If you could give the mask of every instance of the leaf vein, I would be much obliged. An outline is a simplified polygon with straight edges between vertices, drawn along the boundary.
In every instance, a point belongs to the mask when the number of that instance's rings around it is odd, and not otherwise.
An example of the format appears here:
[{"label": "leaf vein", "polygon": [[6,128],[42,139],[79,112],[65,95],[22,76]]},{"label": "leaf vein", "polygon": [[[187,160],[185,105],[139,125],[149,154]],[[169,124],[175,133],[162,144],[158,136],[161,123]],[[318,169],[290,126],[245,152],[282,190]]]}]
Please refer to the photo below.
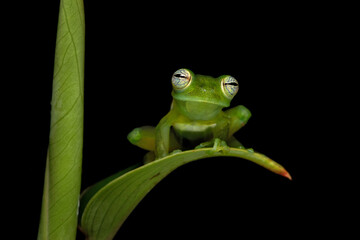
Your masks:
[{"label": "leaf vein", "polygon": [[70,29],[70,25],[69,25],[67,13],[65,8],[63,8],[64,13],[65,17],[65,21],[69,31],[70,38],[75,50],[74,52],[75,54],[75,60],[77,68],[78,81],[79,85],[79,90],[80,88],[79,94],[81,97],[83,102],[83,93],[81,81],[80,70],[80,65],[79,63],[77,50],[73,35]]}]

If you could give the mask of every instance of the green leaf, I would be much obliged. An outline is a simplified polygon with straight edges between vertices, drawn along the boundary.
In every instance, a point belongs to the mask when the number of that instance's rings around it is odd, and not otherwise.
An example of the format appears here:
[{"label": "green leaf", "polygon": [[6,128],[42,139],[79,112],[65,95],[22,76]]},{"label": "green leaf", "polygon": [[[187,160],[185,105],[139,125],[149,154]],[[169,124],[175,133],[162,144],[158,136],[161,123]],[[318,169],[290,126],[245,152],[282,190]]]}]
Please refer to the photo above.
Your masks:
[{"label": "green leaf", "polygon": [[287,171],[279,164],[270,159],[264,155],[256,153],[251,150],[224,147],[220,147],[215,150],[212,148],[204,148],[186,151],[170,155],[130,171],[123,171],[99,183],[94,186],[95,190],[91,192],[91,188],[83,194],[81,201],[82,208],[80,224],[80,228],[90,240],[112,239],[118,230],[137,205],[154,186],[175,169],[185,164],[196,160],[210,157],[225,156],[237,157],[249,160],[274,172],[290,179],[291,178]]},{"label": "green leaf", "polygon": [[50,134],[48,153],[46,165],[42,207],[38,239],[75,239],[77,227],[77,215],[79,195],[80,191],[83,137],[84,75],[84,46],[85,40],[84,9],[82,0],[61,0],[60,5],[58,26],[56,46],[54,68]]}]

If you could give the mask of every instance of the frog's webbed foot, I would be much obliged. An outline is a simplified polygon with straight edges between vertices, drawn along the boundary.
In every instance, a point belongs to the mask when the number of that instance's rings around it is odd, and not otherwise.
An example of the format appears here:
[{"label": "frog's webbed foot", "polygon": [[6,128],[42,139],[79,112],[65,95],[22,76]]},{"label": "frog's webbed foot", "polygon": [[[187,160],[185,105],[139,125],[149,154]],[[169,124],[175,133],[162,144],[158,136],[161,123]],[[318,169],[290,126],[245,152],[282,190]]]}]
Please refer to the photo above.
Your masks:
[{"label": "frog's webbed foot", "polygon": [[146,153],[143,159],[143,163],[144,165],[149,163],[155,160],[155,155],[153,151],[148,151],[150,152]]},{"label": "frog's webbed foot", "polygon": [[225,141],[218,138],[215,138],[214,143],[212,150],[212,151],[217,152],[228,152],[230,150],[229,147]]},{"label": "frog's webbed foot", "polygon": [[195,147],[195,149],[208,148],[213,146],[214,144],[214,140],[210,141],[209,141],[201,143],[199,145]]},{"label": "frog's webbed foot", "polygon": [[195,147],[195,149],[208,148],[206,147],[210,148],[211,146],[212,150],[210,151],[215,152],[221,152],[225,151],[225,152],[229,151],[229,147],[225,141],[218,138],[215,138],[214,140],[202,143]]},{"label": "frog's webbed foot", "polygon": [[243,144],[238,141],[233,135],[228,141],[228,145],[233,148],[237,148],[246,150],[251,153],[254,153],[255,152],[253,148],[245,148]]},{"label": "frog's webbed foot", "polygon": [[244,145],[240,142],[233,136],[228,140],[228,144],[229,146],[234,148],[245,149]]},{"label": "frog's webbed foot", "polygon": [[174,150],[170,153],[168,154],[170,155],[174,155],[182,152],[182,150],[180,149],[176,149]]}]

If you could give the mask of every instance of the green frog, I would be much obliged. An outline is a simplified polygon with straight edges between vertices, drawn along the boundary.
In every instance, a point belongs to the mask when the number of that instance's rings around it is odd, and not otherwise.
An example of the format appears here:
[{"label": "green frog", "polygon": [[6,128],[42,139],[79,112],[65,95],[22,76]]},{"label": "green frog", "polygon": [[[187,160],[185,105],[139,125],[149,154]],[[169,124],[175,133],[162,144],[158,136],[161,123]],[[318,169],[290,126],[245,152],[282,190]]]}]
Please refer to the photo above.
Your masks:
[{"label": "green frog", "polygon": [[156,127],[147,126],[136,128],[128,134],[128,140],[133,144],[150,152],[145,157],[145,162],[149,162],[180,151],[196,148],[212,147],[216,150],[216,146],[226,146],[238,148],[244,148],[242,144],[232,135],[245,125],[251,116],[250,111],[245,107],[241,105],[223,111],[223,108],[229,107],[231,101],[237,93],[239,88],[239,83],[233,76],[225,75],[215,78],[208,76],[198,74],[194,74],[191,70],[182,68],[176,71],[173,75],[171,81],[173,90],[172,95],[173,99],[170,110],[160,121]]}]

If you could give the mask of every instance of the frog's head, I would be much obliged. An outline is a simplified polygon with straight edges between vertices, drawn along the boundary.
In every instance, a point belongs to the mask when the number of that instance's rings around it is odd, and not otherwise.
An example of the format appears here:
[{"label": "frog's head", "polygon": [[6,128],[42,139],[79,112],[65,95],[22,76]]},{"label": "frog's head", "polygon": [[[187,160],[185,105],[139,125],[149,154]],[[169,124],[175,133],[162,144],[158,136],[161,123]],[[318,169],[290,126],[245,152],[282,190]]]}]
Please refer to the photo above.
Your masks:
[{"label": "frog's head", "polygon": [[179,69],[172,75],[172,84],[173,88],[172,95],[174,100],[179,107],[182,113],[188,117],[195,120],[206,120],[214,118],[224,107],[229,107],[232,99],[236,94],[238,90],[238,83],[235,78],[228,75],[224,75],[217,78],[196,74],[196,75],[191,71],[187,69]]}]

